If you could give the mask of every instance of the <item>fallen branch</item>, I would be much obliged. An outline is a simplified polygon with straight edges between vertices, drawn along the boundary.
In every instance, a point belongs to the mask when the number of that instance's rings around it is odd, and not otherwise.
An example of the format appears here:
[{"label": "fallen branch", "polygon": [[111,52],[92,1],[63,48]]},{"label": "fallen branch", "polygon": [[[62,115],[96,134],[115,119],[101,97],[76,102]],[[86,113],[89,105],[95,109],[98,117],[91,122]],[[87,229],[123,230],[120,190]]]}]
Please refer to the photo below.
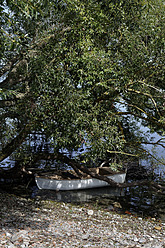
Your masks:
[{"label": "fallen branch", "polygon": [[[22,172],[23,173],[28,175],[30,173],[35,174],[35,170],[30,170],[30,167],[35,163],[40,160],[50,160],[48,159],[55,160],[59,160],[62,162],[67,164],[72,167],[80,178],[81,178],[83,173],[84,173],[91,176],[92,178],[96,178],[100,180],[102,180],[106,182],[111,186],[114,187],[123,188],[139,186],[143,186],[145,185],[154,188],[158,190],[165,191],[165,186],[163,186],[155,182],[148,180],[142,180],[138,181],[121,183],[117,183],[106,176],[98,174],[92,171],[85,166],[81,164],[74,159],[71,159],[69,158],[65,155],[59,152],[55,152],[57,153],[43,153],[35,154],[33,155],[35,156],[31,157],[31,161],[27,161],[27,164],[24,164],[24,168],[25,168]],[[11,170],[8,170],[8,174],[9,172]],[[20,167],[20,171],[21,171],[21,167]],[[28,166],[28,170],[26,169]],[[12,167],[11,172],[13,169]],[[162,194],[164,194],[163,191]],[[21,162],[20,165],[21,166]],[[1,175],[1,171],[0,173]]]},{"label": "fallen branch", "polygon": [[42,153],[37,155],[37,159],[35,157],[35,161],[38,159],[38,160],[45,159],[45,160],[48,159],[57,160],[57,159],[69,165],[75,170],[79,177],[80,176],[81,178],[81,172],[89,175],[94,178],[96,178],[107,182],[110,186],[114,187],[125,188],[129,187],[140,186],[144,185],[153,186],[157,187],[157,189],[164,189],[165,191],[165,187],[162,186],[156,183],[149,180],[144,180],[132,182],[121,183],[117,183],[110,179],[106,176],[100,175],[92,171],[91,171],[85,166],[77,162],[76,160],[68,158],[67,156],[59,152],[55,152],[57,153]]}]

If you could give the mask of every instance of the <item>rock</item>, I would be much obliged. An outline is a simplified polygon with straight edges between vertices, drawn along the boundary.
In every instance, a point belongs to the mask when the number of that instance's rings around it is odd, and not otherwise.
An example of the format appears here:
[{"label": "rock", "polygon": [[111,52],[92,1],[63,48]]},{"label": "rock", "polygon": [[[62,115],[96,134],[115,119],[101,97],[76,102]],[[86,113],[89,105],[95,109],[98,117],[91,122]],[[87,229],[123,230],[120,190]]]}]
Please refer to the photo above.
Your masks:
[{"label": "rock", "polygon": [[154,228],[159,231],[162,229],[160,226],[155,226]]},{"label": "rock", "polygon": [[29,242],[27,243],[23,243],[21,246],[21,248],[28,248],[29,244]]},{"label": "rock", "polygon": [[159,245],[154,245],[154,248],[163,248],[165,246]]},{"label": "rock", "polygon": [[10,248],[17,248],[14,244],[10,243],[9,243],[7,247]]},{"label": "rock", "polygon": [[132,230],[130,229],[129,228],[127,232],[129,233],[127,234],[132,234]]},{"label": "rock", "polygon": [[146,239],[144,238],[140,238],[139,241],[139,243],[145,243],[146,241]]},{"label": "rock", "polygon": [[12,235],[12,234],[8,232],[4,233],[6,234],[6,237],[11,237]]},{"label": "rock", "polygon": [[134,235],[134,239],[133,237],[134,242],[138,242],[139,239],[135,236]]},{"label": "rock", "polygon": [[21,239],[23,240],[25,237],[27,240],[27,235],[28,231],[24,230],[23,230],[21,231],[20,231],[12,235],[11,240],[13,242],[14,242]]},{"label": "rock", "polygon": [[88,210],[87,212],[88,216],[89,214],[90,216],[94,214],[94,211],[92,210]]},{"label": "rock", "polygon": [[86,235],[82,235],[82,239],[85,240],[87,240],[89,238],[89,234],[84,234]]},{"label": "rock", "polygon": [[115,208],[122,208],[121,204],[118,202],[114,202],[113,204]]}]

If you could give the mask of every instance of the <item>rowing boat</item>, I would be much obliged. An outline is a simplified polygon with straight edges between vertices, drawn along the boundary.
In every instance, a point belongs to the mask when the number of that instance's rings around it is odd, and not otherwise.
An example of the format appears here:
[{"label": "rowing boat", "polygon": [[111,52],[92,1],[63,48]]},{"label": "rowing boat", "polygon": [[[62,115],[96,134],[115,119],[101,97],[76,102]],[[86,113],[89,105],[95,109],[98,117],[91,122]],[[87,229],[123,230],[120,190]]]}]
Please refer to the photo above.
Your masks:
[{"label": "rowing boat", "polygon": [[[76,190],[83,189],[96,188],[108,186],[110,185],[106,182],[102,180],[95,178],[90,177],[89,175],[83,178],[78,178],[75,174],[73,170],[67,170],[69,171],[58,172],[51,174],[53,173],[45,173],[38,175],[35,176],[35,180],[37,185],[39,189],[46,189],[59,191],[60,190]],[[100,167],[98,168],[91,168],[90,170],[99,174],[100,175],[104,175],[108,177],[110,179],[117,183],[124,183],[126,175],[126,172],[120,172],[122,171],[117,172],[113,172],[109,167]]]}]

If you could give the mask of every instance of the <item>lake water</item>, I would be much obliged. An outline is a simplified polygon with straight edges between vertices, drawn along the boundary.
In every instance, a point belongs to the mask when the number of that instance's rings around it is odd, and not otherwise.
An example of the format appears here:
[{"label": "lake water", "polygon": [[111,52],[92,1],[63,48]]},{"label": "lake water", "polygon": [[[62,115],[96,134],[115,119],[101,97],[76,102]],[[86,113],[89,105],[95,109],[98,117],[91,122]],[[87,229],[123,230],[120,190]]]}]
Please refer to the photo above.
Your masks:
[{"label": "lake water", "polygon": [[[161,161],[161,159],[164,164],[161,164],[161,162],[154,160],[156,161],[151,164],[150,161],[144,160],[141,161],[141,164],[147,168],[151,167],[152,166],[154,172],[157,176],[165,179],[165,148],[159,145],[160,146],[155,146],[154,150],[153,147],[153,145],[146,145],[145,147],[147,150]],[[153,142],[155,142],[155,144],[158,140],[162,139],[162,143],[165,147],[165,136],[164,138],[158,134],[156,133],[152,133],[154,134],[150,134],[151,138],[153,138]],[[147,131],[146,132],[150,130],[147,128],[143,129]]]}]

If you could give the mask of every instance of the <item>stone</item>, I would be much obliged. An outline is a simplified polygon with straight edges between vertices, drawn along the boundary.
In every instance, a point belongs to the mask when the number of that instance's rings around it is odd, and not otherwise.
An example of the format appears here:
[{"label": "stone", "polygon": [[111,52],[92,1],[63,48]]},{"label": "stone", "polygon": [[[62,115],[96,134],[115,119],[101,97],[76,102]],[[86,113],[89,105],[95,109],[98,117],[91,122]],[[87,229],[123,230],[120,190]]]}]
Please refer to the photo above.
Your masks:
[{"label": "stone", "polygon": [[7,232],[5,233],[7,237],[11,237],[13,235],[11,233]]},{"label": "stone", "polygon": [[113,204],[115,208],[122,208],[121,204],[118,202],[114,202]]},{"label": "stone", "polygon": [[89,238],[89,234],[84,234],[83,236],[82,234],[82,239],[85,240],[87,240]]},{"label": "stone", "polygon": [[159,231],[162,229],[160,226],[155,226],[154,228]]},{"label": "stone", "polygon": [[145,243],[146,241],[146,239],[144,238],[140,238],[139,241],[139,243]]},{"label": "stone", "polygon": [[134,242],[138,242],[139,239],[135,236],[134,235],[134,239],[133,237]]},{"label": "stone", "polygon": [[7,247],[10,248],[17,248],[14,244],[10,243],[9,243]]},{"label": "stone", "polygon": [[12,235],[11,240],[13,242],[14,242],[20,239],[20,238],[23,239],[27,236],[28,231],[24,230],[20,231]]},{"label": "stone", "polygon": [[89,216],[90,214],[90,216],[94,214],[94,211],[93,210],[88,210],[87,212]]},{"label": "stone", "polygon": [[129,228],[127,232],[130,234],[132,234],[132,230],[130,229]]}]

